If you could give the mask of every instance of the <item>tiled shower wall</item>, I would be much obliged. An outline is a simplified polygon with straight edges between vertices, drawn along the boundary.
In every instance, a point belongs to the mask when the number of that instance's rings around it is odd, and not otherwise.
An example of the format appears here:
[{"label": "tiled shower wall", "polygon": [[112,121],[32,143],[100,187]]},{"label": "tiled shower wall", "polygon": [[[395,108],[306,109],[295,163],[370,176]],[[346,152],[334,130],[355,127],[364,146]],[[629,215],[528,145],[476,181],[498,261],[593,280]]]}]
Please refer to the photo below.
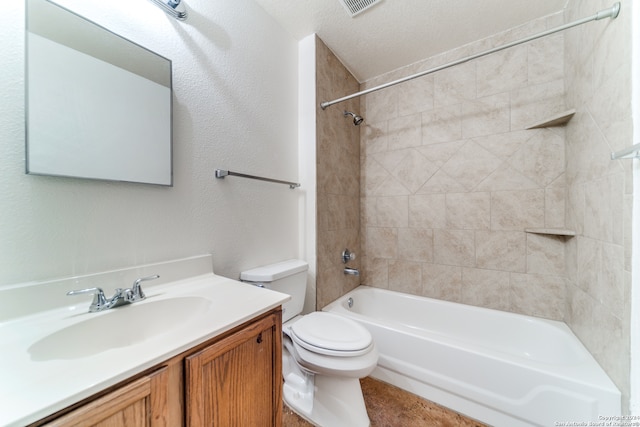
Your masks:
[{"label": "tiled shower wall", "polygon": [[[360,142],[359,129],[353,125],[352,119],[343,117],[344,110],[360,113],[360,101],[356,99],[323,110],[318,108],[316,113],[317,129],[316,141],[317,147],[317,252],[316,307],[320,309],[360,284],[360,277],[343,274],[344,265],[341,260],[341,253],[347,248],[357,254],[356,260],[349,263],[351,267],[360,268],[359,182],[360,174]],[[359,83],[320,39],[316,37],[316,98],[319,102],[333,99],[358,91]]]},{"label": "tiled shower wall", "polygon": [[[422,77],[363,97],[361,103],[366,121],[361,130],[361,224],[365,273],[363,284],[468,304],[563,320],[565,309],[565,237],[527,233],[524,229],[565,228],[565,130],[561,127],[525,130],[528,126],[566,110],[564,98],[564,36],[559,34],[525,44]],[[437,66],[562,24],[562,14],[556,14],[383,76],[365,84],[364,88]]]},{"label": "tiled shower wall", "polygon": [[[569,241],[567,247],[567,294],[568,308],[565,320],[622,391],[625,413],[629,402],[631,254],[632,160],[611,161],[608,153],[632,146],[631,85],[631,55],[630,51],[631,29],[631,1],[622,1],[621,13],[616,20],[606,19],[567,31],[565,45],[567,62],[566,73],[567,103],[578,111],[567,127],[567,225],[576,230],[577,236]],[[566,20],[571,21],[611,6],[609,1],[593,1],[573,0],[568,4]]]},{"label": "tiled shower wall", "polygon": [[[566,321],[622,391],[624,412],[628,412],[632,177],[630,161],[610,161],[609,153],[632,144],[630,97],[630,1],[622,1],[622,14],[616,19],[596,22],[444,70],[352,101],[318,111],[318,254],[317,309],[361,283],[431,297]],[[360,86],[321,41],[317,42],[317,101],[334,98],[437,66],[593,13],[611,5],[603,0],[570,1],[565,15],[553,15],[369,81]],[[354,251],[361,243],[362,253],[354,265],[363,269],[360,279],[343,275],[339,254],[347,244]],[[572,108],[577,113],[565,127],[525,130],[527,126]],[[343,109],[360,111],[367,121],[360,128],[360,151],[352,144],[359,131],[340,115]],[[574,229],[576,237],[529,233],[525,229]],[[360,170],[359,193],[353,172]]]}]

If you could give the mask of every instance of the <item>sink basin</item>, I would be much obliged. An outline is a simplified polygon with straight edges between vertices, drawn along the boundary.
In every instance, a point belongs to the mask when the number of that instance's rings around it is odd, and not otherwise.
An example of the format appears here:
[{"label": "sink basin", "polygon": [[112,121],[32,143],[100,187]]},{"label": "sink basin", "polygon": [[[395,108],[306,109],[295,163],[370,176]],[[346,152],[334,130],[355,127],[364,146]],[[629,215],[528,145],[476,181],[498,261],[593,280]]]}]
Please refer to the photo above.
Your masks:
[{"label": "sink basin", "polygon": [[31,345],[28,350],[32,360],[37,361],[60,359],[75,359],[89,356],[115,348],[133,345],[158,336],[183,325],[190,320],[207,311],[211,304],[210,300],[202,297],[175,297],[156,301],[148,301],[123,306],[100,313],[88,313],[85,320],[54,332]]}]

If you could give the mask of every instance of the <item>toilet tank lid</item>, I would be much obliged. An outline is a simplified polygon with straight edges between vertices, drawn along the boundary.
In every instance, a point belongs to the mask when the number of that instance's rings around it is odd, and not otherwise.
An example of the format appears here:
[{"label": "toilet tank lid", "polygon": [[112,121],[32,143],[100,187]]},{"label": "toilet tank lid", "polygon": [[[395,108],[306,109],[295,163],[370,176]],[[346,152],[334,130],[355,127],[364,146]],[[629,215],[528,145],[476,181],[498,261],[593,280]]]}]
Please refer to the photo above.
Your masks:
[{"label": "toilet tank lid", "polygon": [[308,263],[302,260],[294,259],[255,268],[247,271],[241,272],[240,279],[245,281],[260,282],[270,282],[298,273],[308,270]]}]

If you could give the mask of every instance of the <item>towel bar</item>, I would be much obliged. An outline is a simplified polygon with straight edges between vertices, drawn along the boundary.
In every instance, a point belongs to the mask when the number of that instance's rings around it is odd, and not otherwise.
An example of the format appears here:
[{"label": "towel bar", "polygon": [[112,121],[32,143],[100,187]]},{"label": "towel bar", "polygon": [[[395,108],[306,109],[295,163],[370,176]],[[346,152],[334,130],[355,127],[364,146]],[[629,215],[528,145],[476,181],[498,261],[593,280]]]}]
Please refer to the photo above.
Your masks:
[{"label": "towel bar", "polygon": [[301,186],[301,184],[293,182],[280,180],[252,175],[245,174],[219,169],[215,169],[215,177],[221,179],[222,179],[226,176],[235,176],[252,179],[289,185],[290,189],[294,189]]}]

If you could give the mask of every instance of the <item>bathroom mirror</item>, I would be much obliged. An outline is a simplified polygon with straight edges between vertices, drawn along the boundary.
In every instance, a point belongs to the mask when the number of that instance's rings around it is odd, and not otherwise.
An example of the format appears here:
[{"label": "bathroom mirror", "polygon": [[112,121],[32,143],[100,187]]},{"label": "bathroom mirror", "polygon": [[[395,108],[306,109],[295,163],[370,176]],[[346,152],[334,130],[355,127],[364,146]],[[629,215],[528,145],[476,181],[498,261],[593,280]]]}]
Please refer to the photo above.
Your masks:
[{"label": "bathroom mirror", "polygon": [[72,12],[46,0],[27,0],[26,29],[26,172],[30,174],[88,178],[164,185],[172,186],[172,116],[171,61],[152,52]]}]

